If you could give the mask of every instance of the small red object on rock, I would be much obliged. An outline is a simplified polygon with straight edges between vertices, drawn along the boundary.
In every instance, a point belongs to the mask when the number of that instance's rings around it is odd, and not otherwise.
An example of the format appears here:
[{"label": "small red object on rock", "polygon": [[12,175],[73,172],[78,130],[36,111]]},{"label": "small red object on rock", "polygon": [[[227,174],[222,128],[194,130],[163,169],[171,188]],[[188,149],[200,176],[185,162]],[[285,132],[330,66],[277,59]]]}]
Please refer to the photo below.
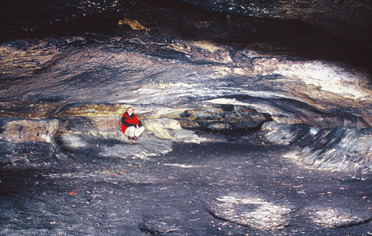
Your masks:
[{"label": "small red object on rock", "polygon": [[76,191],[78,190],[76,189],[73,190],[68,193],[71,195],[77,195]]}]

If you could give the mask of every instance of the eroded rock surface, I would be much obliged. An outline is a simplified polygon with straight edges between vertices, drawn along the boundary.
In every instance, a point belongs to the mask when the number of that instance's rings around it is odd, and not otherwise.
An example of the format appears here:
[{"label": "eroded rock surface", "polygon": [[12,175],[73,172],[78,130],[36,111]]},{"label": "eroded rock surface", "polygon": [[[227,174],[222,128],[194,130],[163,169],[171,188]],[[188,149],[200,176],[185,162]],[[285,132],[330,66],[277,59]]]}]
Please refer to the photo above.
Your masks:
[{"label": "eroded rock surface", "polygon": [[[41,68],[33,66],[37,53],[33,53],[24,58],[23,69],[16,70],[4,63],[3,76],[4,86],[0,93],[2,100],[1,116],[4,117],[3,138],[12,140],[22,132],[18,126],[11,126],[5,118],[29,119],[43,119],[47,122],[57,119],[63,133],[64,126],[62,120],[70,120],[80,116],[79,128],[82,136],[97,133],[105,138],[122,139],[118,121],[125,107],[131,105],[136,107],[138,115],[143,119],[150,132],[157,138],[190,142],[200,142],[208,140],[186,129],[228,132],[232,131],[259,130],[263,124],[271,121],[286,127],[289,136],[293,136],[291,142],[276,141],[275,143],[296,145],[302,149],[299,159],[308,160],[307,163],[329,162],[334,164],[348,162],[352,163],[342,170],[353,170],[355,159],[362,163],[363,172],[370,171],[370,148],[368,143],[371,124],[371,89],[368,75],[354,69],[349,69],[326,61],[304,61],[264,54],[251,50],[222,46],[212,50],[212,43],[201,46],[189,41],[180,41],[164,45],[159,42],[150,42],[149,36],[139,36],[145,41],[131,42],[138,47],[153,46],[143,53],[136,52],[123,46],[130,42],[132,38],[107,38],[108,43],[97,43],[87,46],[73,44],[59,49],[59,55],[54,57],[53,64]],[[297,135],[296,124],[303,124],[309,127],[307,137],[313,136],[320,143],[330,143],[341,142],[340,146],[336,147],[317,145],[306,140],[298,141],[301,137]],[[182,55],[175,60],[147,55],[153,53],[154,47]],[[44,136],[39,131],[33,130],[31,137],[29,128],[25,127],[25,136],[30,141]],[[203,62],[184,60],[207,51]],[[218,57],[218,63],[211,61],[211,55],[223,55]],[[11,54],[13,47],[3,46]],[[17,54],[2,59],[18,58]],[[31,46],[33,42],[28,42],[24,50]],[[319,152],[327,154],[320,158]],[[48,48],[41,47],[40,53]]]},{"label": "eroded rock surface", "polygon": [[81,165],[66,169],[47,169],[16,171],[0,169],[1,198],[0,205],[2,226],[0,230],[0,234],[13,235],[21,234],[30,235],[41,234],[84,235],[88,234],[141,235],[155,234],[184,235],[303,235],[369,235],[371,223],[371,179],[348,176],[338,172],[329,172],[299,168],[286,159],[278,158],[279,155],[287,152],[287,147],[266,147],[244,143],[222,142],[224,143],[180,144],[173,146],[173,151],[163,155],[153,156],[147,160],[139,159],[121,159],[111,156],[100,159],[92,154],[75,156],[81,158],[89,156],[90,160],[81,161]]},{"label": "eroded rock surface", "polygon": [[289,219],[288,215],[292,212],[291,208],[283,205],[279,205],[269,202],[264,201],[263,199],[259,197],[241,196],[239,194],[235,194],[238,196],[224,196],[220,198],[217,198],[214,204],[211,208],[211,213],[217,217],[256,229],[267,231],[273,231],[283,229],[289,225]]},{"label": "eroded rock surface", "polygon": [[[33,207],[42,209],[36,214],[50,214],[53,219],[39,221],[43,226],[29,234],[41,234],[54,227],[54,234],[119,234],[124,227],[133,235],[147,234],[198,235],[288,234],[292,235],[317,233],[338,234],[334,229],[349,227],[342,232],[368,234],[371,218],[370,197],[370,177],[372,170],[372,138],[371,31],[371,2],[367,1],[242,1],[53,1],[45,0],[30,4],[20,1],[6,1],[1,9],[0,68],[0,149],[1,184],[8,190],[1,195],[7,200],[1,205],[5,227],[0,234],[17,234],[32,224]],[[138,142],[130,141],[121,133],[120,117],[127,106],[132,106],[147,129]],[[90,225],[58,219],[59,214],[66,215],[77,206],[82,208],[96,200],[94,211],[86,213],[93,218]],[[51,183],[73,196],[80,194],[71,206],[59,211],[59,203],[49,200],[55,197],[65,204],[69,202],[57,187],[48,193],[47,188]],[[11,184],[19,170],[29,171],[19,192]],[[104,221],[105,229],[99,227],[102,209],[115,220],[112,227]],[[31,210],[19,229],[23,209]],[[127,205],[115,211],[121,198],[127,198]],[[13,200],[14,195],[29,199],[29,204]],[[196,206],[190,211],[177,203],[180,198],[183,206]],[[71,178],[81,191],[72,184],[63,183]],[[16,205],[18,210],[12,210],[7,204]],[[131,215],[128,223],[120,220],[127,217]],[[97,187],[87,183],[103,183]],[[51,201],[51,208],[42,201]],[[27,194],[37,193],[34,199]],[[103,203],[110,197],[109,206]],[[354,202],[345,207],[344,202]]]}]

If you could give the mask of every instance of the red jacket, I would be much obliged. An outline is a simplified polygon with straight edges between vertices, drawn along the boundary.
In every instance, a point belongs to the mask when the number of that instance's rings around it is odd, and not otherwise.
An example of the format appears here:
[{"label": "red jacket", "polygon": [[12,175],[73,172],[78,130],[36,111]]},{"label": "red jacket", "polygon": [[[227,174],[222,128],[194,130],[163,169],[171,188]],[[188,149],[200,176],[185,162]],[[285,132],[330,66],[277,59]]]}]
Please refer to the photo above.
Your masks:
[{"label": "red jacket", "polygon": [[122,121],[122,130],[124,134],[126,130],[126,129],[131,126],[133,126],[140,125],[139,121],[136,115],[132,114],[132,116],[129,116],[126,112],[123,114]]}]

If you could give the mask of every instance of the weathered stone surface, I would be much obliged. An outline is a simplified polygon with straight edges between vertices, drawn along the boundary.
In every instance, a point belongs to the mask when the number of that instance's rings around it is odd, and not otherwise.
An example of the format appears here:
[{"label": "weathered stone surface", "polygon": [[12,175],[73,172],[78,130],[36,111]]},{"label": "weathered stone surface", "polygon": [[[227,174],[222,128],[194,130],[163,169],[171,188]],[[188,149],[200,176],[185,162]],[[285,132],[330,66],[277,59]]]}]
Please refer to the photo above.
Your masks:
[{"label": "weathered stone surface", "polygon": [[[5,2],[0,11],[0,177],[0,185],[7,190],[1,192],[1,234],[122,234],[124,228],[132,235],[161,234],[188,235],[261,235],[274,234],[289,235],[312,234],[368,234],[371,220],[370,197],[372,104],[371,68],[371,1],[247,1],[100,1],[54,1],[44,0],[33,3],[15,0]],[[120,117],[128,106],[132,106],[147,129],[138,142],[130,141],[121,133]],[[17,179],[20,170],[30,173]]]},{"label": "weathered stone surface", "polygon": [[259,197],[245,196],[245,194],[240,194],[236,193],[218,198],[211,207],[210,212],[215,216],[241,225],[248,226],[252,228],[267,231],[273,231],[282,229],[286,227],[290,224],[289,215],[293,210],[293,208],[288,206],[275,204],[276,203],[267,202]]},{"label": "weathered stone surface", "polygon": [[[58,56],[45,63],[42,69],[34,66],[34,58],[39,58],[43,51],[56,47],[53,40],[48,42],[47,47],[36,47],[41,53],[31,53],[23,58],[23,70],[18,74],[11,66],[4,68],[3,78],[5,89],[0,91],[2,102],[1,117],[71,119],[68,117],[86,117],[87,124],[80,128],[92,126],[102,137],[120,140],[119,119],[126,106],[132,105],[136,107],[136,113],[145,121],[149,131],[159,138],[182,141],[199,141],[206,140],[180,128],[202,129],[219,131],[260,129],[261,125],[272,120],[277,123],[296,124],[304,124],[317,128],[371,128],[371,89],[368,75],[356,69],[350,69],[337,64],[324,61],[304,61],[264,54],[255,51],[227,46],[220,47],[209,44],[178,40],[165,45],[158,41],[150,42],[151,38],[140,36],[142,41],[133,41],[135,38],[109,38],[109,45],[118,46],[114,50],[104,44],[97,43],[86,48],[74,46],[81,38],[63,39],[67,46],[58,49]],[[153,54],[155,48],[183,55],[177,59],[149,56],[145,53]],[[153,46],[144,50],[144,54],[118,47],[124,43],[144,47],[149,43]],[[8,57],[18,57],[17,51],[11,50],[13,46],[2,46],[8,56],[1,59],[6,62]],[[368,149],[363,149],[357,159],[362,158],[369,164]],[[35,48],[34,43],[30,41],[23,44],[22,49]],[[335,158],[341,159],[347,149],[340,149]],[[204,55],[203,63],[192,57],[196,55]],[[307,156],[315,155],[315,149],[305,150]],[[176,128],[168,125],[172,123],[179,124]],[[367,138],[360,137],[359,141],[363,143]],[[234,58],[234,63],[223,58]],[[24,79],[24,75],[32,75]],[[161,120],[168,121],[165,125]],[[326,159],[325,163],[332,159]]]},{"label": "weathered stone surface", "polygon": [[[334,0],[318,1],[308,0],[299,2],[295,0],[285,1],[263,1],[257,0],[248,2],[242,1],[219,1],[217,2],[208,0],[200,1],[184,0],[184,1],[203,8],[220,12],[226,12],[234,14],[238,14],[263,18],[299,19],[313,24],[317,24],[328,30],[336,31],[335,25],[345,23],[349,25],[344,27],[351,30],[359,31],[356,29],[350,29],[351,25],[367,26],[370,23],[364,22],[370,18],[367,13],[371,8],[370,1],[340,1]],[[336,32],[340,34],[342,33],[347,34],[347,32],[341,32]]]},{"label": "weathered stone surface", "polygon": [[368,140],[372,138],[370,129],[348,128],[318,128],[305,125],[299,125],[277,124],[272,122],[264,125],[263,129],[269,131],[265,136],[266,140],[273,143],[281,145],[292,145],[298,148],[292,151],[283,156],[309,167],[332,170],[345,171],[352,171],[356,173],[367,173],[371,171],[372,164],[371,147]]},{"label": "weathered stone surface", "polygon": [[58,128],[59,124],[58,120],[52,119],[54,120],[24,120],[8,121],[2,128],[3,130],[0,135],[0,139],[3,139],[8,141],[17,143],[24,142],[36,141],[43,142],[47,142],[52,143],[54,135]]},{"label": "weathered stone surface", "polygon": [[51,143],[37,141],[29,142],[15,143],[3,140],[0,140],[0,167],[6,169],[23,169],[36,168],[50,168],[54,166],[59,166],[64,158],[56,153],[56,146]]},{"label": "weathered stone surface", "polygon": [[343,207],[341,208],[338,207],[334,208],[327,207],[322,206],[317,209],[313,210],[313,209],[309,212],[309,216],[315,224],[325,227],[329,227],[333,228],[340,227],[346,227],[354,225],[361,224],[367,221],[371,220],[371,216],[367,215],[360,215],[360,211],[353,209]]}]

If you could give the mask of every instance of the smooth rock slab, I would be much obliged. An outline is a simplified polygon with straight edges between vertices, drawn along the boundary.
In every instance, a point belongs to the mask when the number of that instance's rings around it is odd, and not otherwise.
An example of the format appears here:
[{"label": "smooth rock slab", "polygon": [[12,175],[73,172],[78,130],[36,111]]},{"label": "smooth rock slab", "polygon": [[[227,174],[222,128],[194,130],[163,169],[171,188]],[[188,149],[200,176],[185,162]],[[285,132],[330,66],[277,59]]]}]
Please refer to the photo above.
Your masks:
[{"label": "smooth rock slab", "polygon": [[234,193],[236,194],[227,195],[216,199],[210,210],[211,214],[219,218],[255,229],[267,231],[279,230],[284,228],[290,224],[290,219],[289,214],[293,211],[293,207],[268,202],[259,197],[252,197],[245,193]]},{"label": "smooth rock slab", "polygon": [[309,212],[309,217],[314,223],[324,227],[328,227],[332,228],[339,227],[346,227],[361,224],[372,219],[372,216],[367,215],[363,217],[355,213],[361,213],[355,209],[339,208],[341,207],[331,208],[319,207],[314,210]]}]

